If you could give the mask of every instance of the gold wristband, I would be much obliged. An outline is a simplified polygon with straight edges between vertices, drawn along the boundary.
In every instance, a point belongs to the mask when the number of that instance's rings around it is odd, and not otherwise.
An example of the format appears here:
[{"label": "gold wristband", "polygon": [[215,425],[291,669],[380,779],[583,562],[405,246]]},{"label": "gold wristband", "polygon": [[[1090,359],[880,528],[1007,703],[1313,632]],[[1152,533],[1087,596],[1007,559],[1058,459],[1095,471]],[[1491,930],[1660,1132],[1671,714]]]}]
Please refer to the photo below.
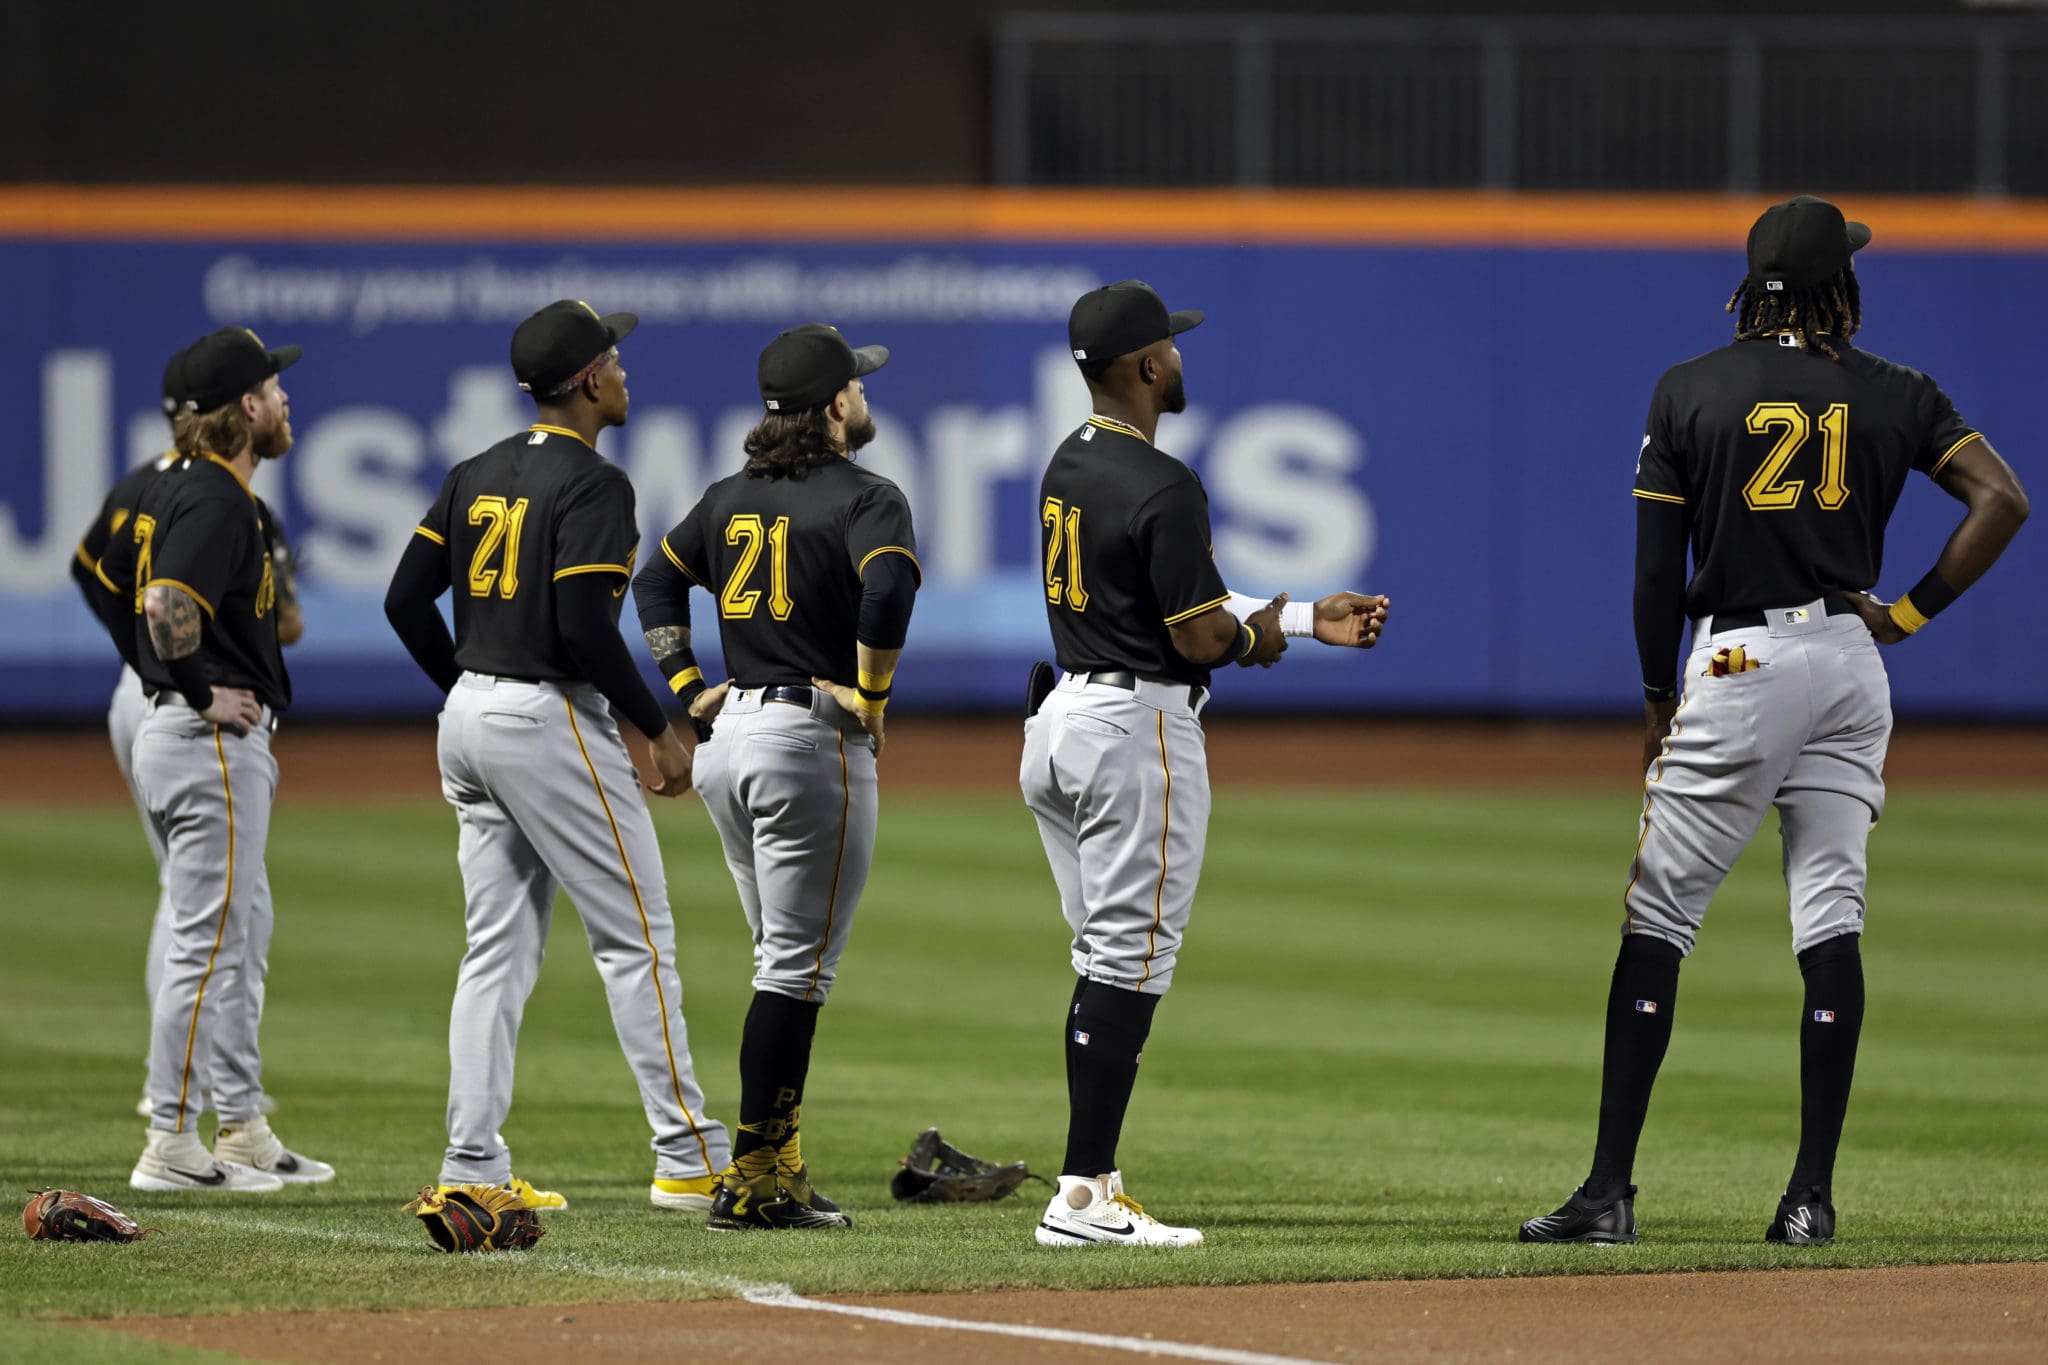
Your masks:
[{"label": "gold wristband", "polygon": [[1888,608],[1891,621],[1908,635],[1915,633],[1928,622],[1929,618],[1920,612],[1907,594],[1901,597]]},{"label": "gold wristband", "polygon": [[886,673],[873,673],[863,670],[857,670],[857,687],[870,692],[885,693],[890,690],[893,678],[893,670]]},{"label": "gold wristband", "polygon": [[703,679],[701,668],[692,666],[668,680],[673,693],[680,695],[682,691],[692,683],[702,683]]}]

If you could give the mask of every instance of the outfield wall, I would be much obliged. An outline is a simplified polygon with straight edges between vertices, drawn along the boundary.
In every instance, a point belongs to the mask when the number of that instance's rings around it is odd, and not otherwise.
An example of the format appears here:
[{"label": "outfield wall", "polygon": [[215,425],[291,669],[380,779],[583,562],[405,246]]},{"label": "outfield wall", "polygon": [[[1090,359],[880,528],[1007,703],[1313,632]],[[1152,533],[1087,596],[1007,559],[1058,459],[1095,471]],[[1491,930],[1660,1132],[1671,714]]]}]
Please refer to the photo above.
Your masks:
[{"label": "outfield wall", "polygon": [[[504,362],[510,329],[539,303],[564,295],[643,316],[624,352],[634,420],[600,444],[633,475],[647,545],[737,460],[739,437],[754,417],[753,360],[779,327],[819,318],[894,354],[868,388],[883,433],[862,459],[902,483],[915,506],[925,578],[899,691],[905,707],[1009,707],[1046,642],[1036,539],[1038,470],[1087,406],[1064,343],[1070,301],[1093,284],[1136,274],[1210,319],[1183,341],[1191,409],[1162,427],[1162,444],[1197,467],[1211,492],[1217,559],[1232,587],[1252,592],[1363,587],[1395,598],[1386,643],[1368,660],[1300,647],[1269,675],[1226,678],[1219,705],[1357,710],[1629,711],[1639,695],[1630,629],[1631,477],[1647,395],[1663,366],[1722,342],[1751,203],[1719,199],[1643,202],[1462,196],[1075,195],[1013,192],[223,193],[0,190],[0,292],[28,322],[0,337],[0,360],[26,393],[28,411],[0,460],[0,716],[87,715],[103,708],[111,655],[66,575],[76,540],[113,477],[165,443],[156,387],[166,354],[207,328],[233,322],[308,351],[287,379],[299,444],[258,480],[304,551],[307,640],[290,655],[304,713],[426,712],[437,702],[384,625],[378,603],[391,567],[447,467],[530,420]],[[2023,474],[2032,474],[2040,351],[2035,320],[2048,314],[2048,207],[1851,203],[1877,230],[1862,270],[1869,347],[1931,371]],[[2048,568],[2039,532],[1920,640],[1887,656],[1902,711],[2048,717],[2048,645],[2019,625],[2021,596]],[[1930,563],[1959,509],[1919,479],[1900,505],[1881,590],[1902,592]]]}]

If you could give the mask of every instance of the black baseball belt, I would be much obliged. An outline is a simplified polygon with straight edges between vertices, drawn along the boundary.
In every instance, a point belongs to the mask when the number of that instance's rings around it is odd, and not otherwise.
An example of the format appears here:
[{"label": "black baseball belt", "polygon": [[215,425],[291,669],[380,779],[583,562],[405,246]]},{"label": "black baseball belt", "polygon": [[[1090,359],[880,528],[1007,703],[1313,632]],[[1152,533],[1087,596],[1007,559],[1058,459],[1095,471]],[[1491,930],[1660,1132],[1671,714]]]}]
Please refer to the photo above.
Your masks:
[{"label": "black baseball belt", "polygon": [[[1722,613],[1710,613],[1713,635],[1732,630],[1761,628],[1770,624],[1773,613],[1762,610]],[[1840,598],[1831,596],[1826,600],[1824,608],[1826,616],[1856,614],[1856,608],[1850,603]]]},{"label": "black baseball belt", "polygon": [[1190,707],[1194,704],[1205,690],[1198,685],[1187,684],[1183,681],[1161,675],[1119,669],[1115,670],[1092,671],[1087,674],[1089,682],[1134,692],[1139,681],[1185,690]]}]

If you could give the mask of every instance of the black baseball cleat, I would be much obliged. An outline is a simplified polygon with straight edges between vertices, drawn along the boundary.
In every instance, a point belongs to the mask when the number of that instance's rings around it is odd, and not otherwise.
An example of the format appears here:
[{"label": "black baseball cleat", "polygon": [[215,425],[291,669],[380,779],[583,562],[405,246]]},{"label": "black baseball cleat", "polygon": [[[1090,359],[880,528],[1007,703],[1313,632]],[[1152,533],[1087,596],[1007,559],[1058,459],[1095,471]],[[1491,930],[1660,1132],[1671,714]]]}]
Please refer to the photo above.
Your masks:
[{"label": "black baseball cleat", "polygon": [[1603,1202],[1588,1198],[1583,1187],[1574,1191],[1564,1206],[1552,1214],[1528,1220],[1520,1228],[1518,1238],[1521,1242],[1627,1244],[1638,1241],[1632,1203],[1637,1187],[1630,1185],[1623,1196]]},{"label": "black baseball cleat", "polygon": [[852,1228],[852,1218],[835,1208],[828,1210],[800,1201],[778,1184],[766,1198],[750,1184],[727,1181],[721,1183],[707,1218],[707,1227],[714,1230],[831,1230]]},{"label": "black baseball cleat", "polygon": [[1835,1211],[1818,1187],[1808,1187],[1796,1194],[1789,1191],[1782,1197],[1773,1220],[1766,1232],[1766,1241],[1793,1246],[1824,1246],[1832,1243],[1835,1229]]},{"label": "black baseball cleat", "polygon": [[820,1212],[829,1213],[840,1213],[840,1206],[816,1188],[811,1181],[807,1164],[786,1173],[778,1170],[778,1178],[785,1192],[800,1202]]}]

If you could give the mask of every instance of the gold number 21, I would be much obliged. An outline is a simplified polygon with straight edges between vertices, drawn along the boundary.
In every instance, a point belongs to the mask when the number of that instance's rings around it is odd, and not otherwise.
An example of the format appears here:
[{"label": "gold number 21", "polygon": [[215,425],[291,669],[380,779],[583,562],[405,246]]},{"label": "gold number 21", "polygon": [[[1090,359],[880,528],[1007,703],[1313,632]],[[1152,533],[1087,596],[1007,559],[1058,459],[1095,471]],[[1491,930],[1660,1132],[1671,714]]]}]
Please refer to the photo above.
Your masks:
[{"label": "gold number 21", "polygon": [[790,525],[789,516],[778,517],[765,528],[759,514],[739,514],[730,518],[724,534],[725,544],[740,547],[739,559],[719,596],[721,615],[727,619],[752,619],[762,594],[759,589],[746,588],[762,556],[765,537],[770,564],[769,609],[775,621],[789,620],[794,604],[788,588],[787,544]]},{"label": "gold number 21", "polygon": [[[1078,507],[1065,507],[1060,499],[1047,498],[1043,504],[1042,521],[1047,529],[1045,560],[1045,580],[1048,602],[1058,604],[1064,596],[1067,605],[1076,611],[1085,611],[1089,596],[1083,584],[1080,540],[1082,510]],[[1063,548],[1067,573],[1062,577],[1060,569]]]},{"label": "gold number 21", "polygon": [[[1787,510],[1796,506],[1805,487],[1804,480],[1784,480],[1783,475],[1798,451],[1809,440],[1814,422],[1798,404],[1787,402],[1759,402],[1750,411],[1745,425],[1752,436],[1779,432],[1776,443],[1742,489],[1746,505],[1754,511]],[[1839,510],[1849,498],[1846,476],[1848,433],[1848,405],[1840,402],[1829,406],[1816,421],[1823,437],[1823,476],[1814,489],[1814,498],[1825,510]]]},{"label": "gold number 21", "polygon": [[[502,599],[513,599],[518,586],[517,574],[520,536],[530,499],[521,498],[509,504],[502,496],[482,495],[473,501],[467,512],[468,525],[485,527],[473,556],[469,574],[469,587],[473,596],[488,597],[495,587]],[[503,544],[503,572],[488,563]]]}]

